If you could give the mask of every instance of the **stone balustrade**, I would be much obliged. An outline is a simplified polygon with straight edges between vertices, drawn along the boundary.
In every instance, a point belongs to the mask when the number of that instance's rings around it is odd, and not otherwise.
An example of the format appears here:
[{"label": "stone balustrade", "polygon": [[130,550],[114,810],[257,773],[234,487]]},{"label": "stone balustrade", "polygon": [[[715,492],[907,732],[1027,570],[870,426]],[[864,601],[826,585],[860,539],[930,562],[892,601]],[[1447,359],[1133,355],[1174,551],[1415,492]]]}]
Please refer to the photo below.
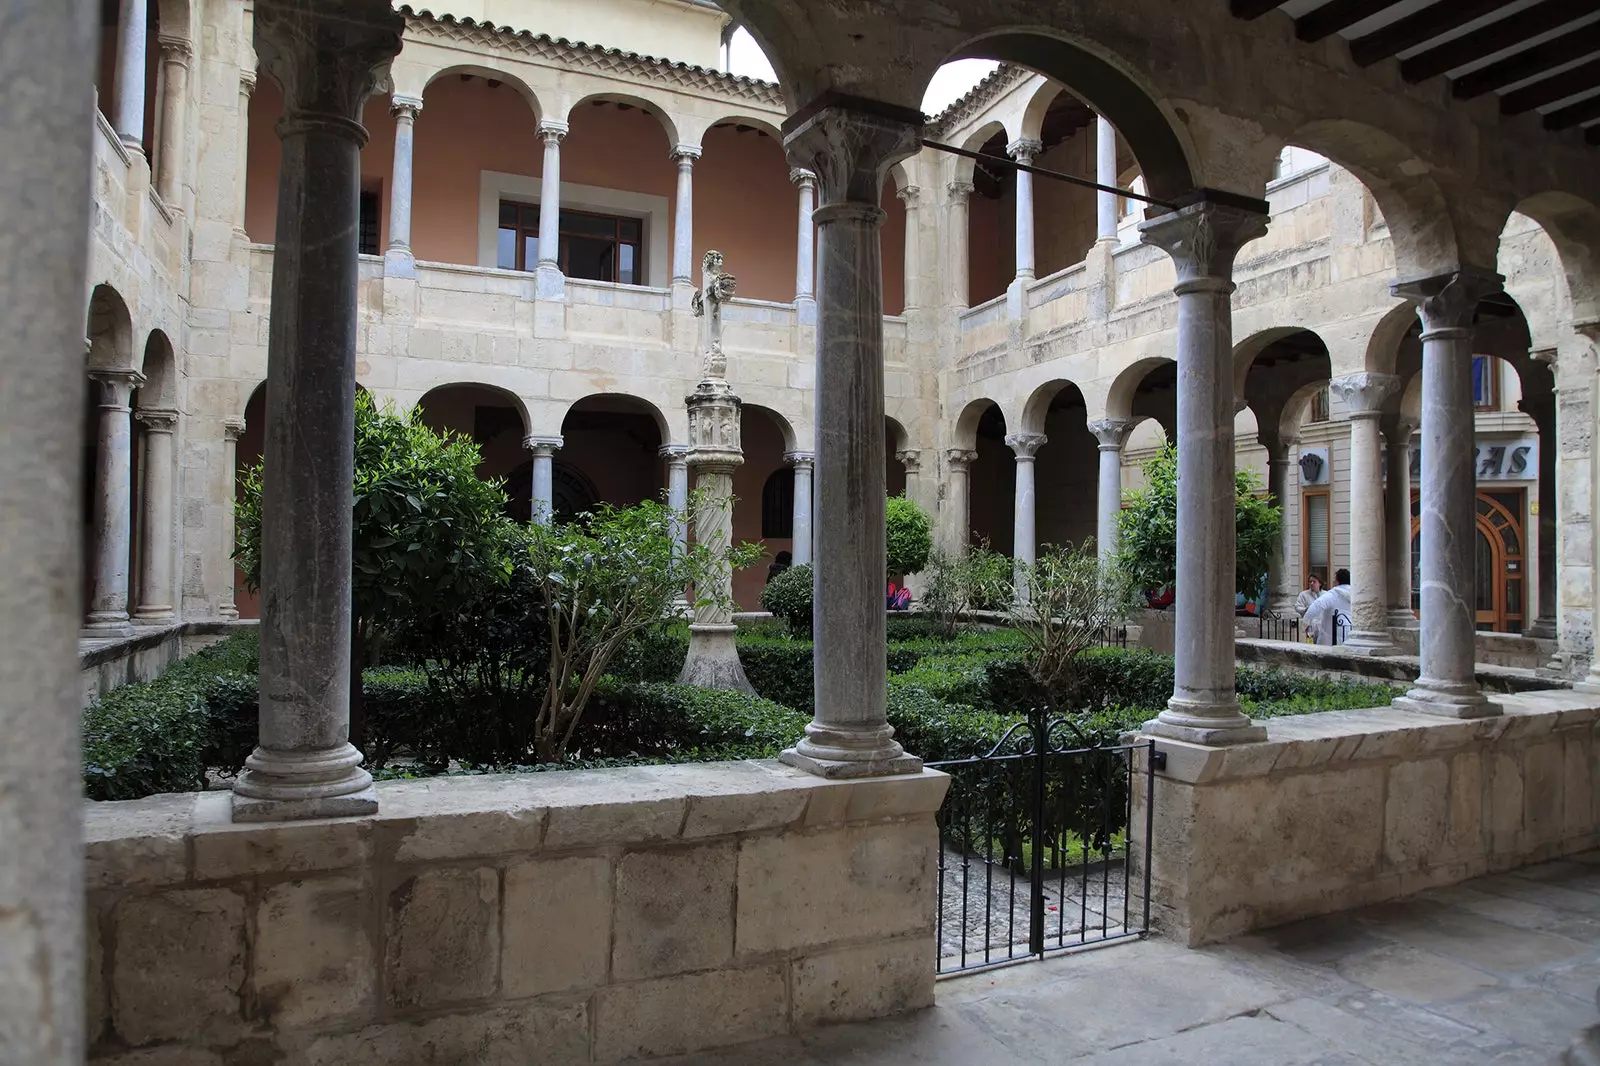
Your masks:
[{"label": "stone balustrade", "polygon": [[235,825],[226,791],[87,805],[88,1025],[92,1061],[214,1063],[256,1057],[283,1064],[523,1062],[598,1063],[733,1044],[820,1023],[875,1017],[928,1005],[933,999],[937,810],[949,781],[938,772],[863,780],[826,780],[767,761],[378,783],[379,814],[343,820]]},{"label": "stone balustrade", "polygon": [[[1491,719],[1455,720],[1393,708],[1334,712],[1267,720],[1267,740],[1225,749],[1159,739],[1167,764],[1156,773],[1151,876],[1156,922],[1163,931],[1196,946],[1313,915],[1337,912],[1594,848],[1600,841],[1600,789],[1596,788],[1600,702],[1590,693],[1545,691],[1497,696],[1505,715]],[[1144,774],[1136,774],[1134,825],[1145,818]]]}]

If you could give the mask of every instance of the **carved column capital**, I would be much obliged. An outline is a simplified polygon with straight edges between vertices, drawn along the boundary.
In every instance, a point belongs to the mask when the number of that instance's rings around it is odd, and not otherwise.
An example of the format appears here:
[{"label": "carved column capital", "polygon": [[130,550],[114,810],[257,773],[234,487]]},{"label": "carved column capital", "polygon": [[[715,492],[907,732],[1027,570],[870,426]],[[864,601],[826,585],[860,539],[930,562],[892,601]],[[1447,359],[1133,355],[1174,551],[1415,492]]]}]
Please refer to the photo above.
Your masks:
[{"label": "carved column capital", "polygon": [[279,124],[280,136],[310,127],[339,129],[364,144],[367,133],[360,123],[362,107],[385,78],[391,60],[399,53],[405,19],[385,0],[343,0],[335,9],[317,0],[255,0],[254,38],[261,65],[283,89],[284,115]]},{"label": "carved column capital", "polygon": [[564,447],[564,438],[559,435],[529,435],[523,438],[523,448],[533,453],[536,457],[549,456]]},{"label": "carved column capital", "polygon": [[1020,138],[1009,143],[1006,148],[1007,154],[1017,162],[1027,166],[1043,151],[1043,142],[1037,138]]},{"label": "carved column capital", "polygon": [[789,181],[799,187],[815,186],[817,179],[816,174],[812,171],[803,167],[791,167],[789,171]]},{"label": "carved column capital", "polygon": [[1413,416],[1401,414],[1392,414],[1384,417],[1379,425],[1390,447],[1407,446],[1419,426],[1419,420]]},{"label": "carved column capital", "polygon": [[921,188],[916,185],[909,184],[897,191],[896,195],[903,203],[908,213],[917,207],[921,192]]},{"label": "carved column capital", "polygon": [[1037,452],[1047,441],[1046,435],[1032,433],[1010,434],[1005,437],[1005,442],[1013,451],[1018,462],[1031,462],[1036,456]]},{"label": "carved column capital", "polygon": [[678,444],[665,444],[658,449],[658,456],[666,460],[669,466],[687,465],[688,446]]},{"label": "carved column capital", "polygon": [[1391,295],[1415,301],[1424,329],[1422,339],[1471,336],[1477,305],[1485,297],[1503,290],[1504,277],[1492,270],[1463,264],[1457,271],[1422,278],[1397,280],[1391,283]]},{"label": "carved column capital", "polygon": [[1338,397],[1350,410],[1351,418],[1374,418],[1380,416],[1382,408],[1399,388],[1399,379],[1396,375],[1370,372],[1361,372],[1333,379],[1329,384],[1330,393]]},{"label": "carved column capital", "polygon": [[391,99],[390,112],[399,120],[414,120],[423,108],[424,102],[422,98],[403,94],[394,94]]},{"label": "carved column capital", "polygon": [[546,145],[559,145],[569,131],[569,125],[565,122],[547,119],[540,122],[537,127],[537,134]]},{"label": "carved column capital", "polygon": [[133,417],[145,426],[147,433],[172,434],[175,430],[179,415],[178,410],[142,408],[134,412]]},{"label": "carved column capital", "polygon": [[257,75],[254,70],[240,69],[240,91],[241,95],[247,98],[253,95],[257,82]]},{"label": "carved column capital", "polygon": [[192,42],[186,37],[175,34],[158,33],[158,47],[163,61],[188,66],[194,51]]},{"label": "carved column capital", "polygon": [[945,459],[948,466],[954,471],[966,471],[972,463],[976,461],[978,454],[976,450],[954,448],[945,450]]},{"label": "carved column capital", "polygon": [[133,390],[144,384],[146,379],[142,373],[129,369],[98,369],[89,371],[90,378],[100,384],[101,388],[100,402],[96,405],[103,409],[129,409]]},{"label": "carved column capital", "polygon": [[229,441],[236,442],[241,438],[246,429],[246,422],[240,418],[231,417],[223,420],[223,426],[224,438]]},{"label": "carved column capital", "polygon": [[700,146],[684,144],[673,145],[668,155],[681,170],[690,170],[702,155],[702,150]]},{"label": "carved column capital", "polygon": [[895,451],[895,458],[902,464],[907,474],[916,474],[920,468],[920,460],[921,452],[917,449],[903,449]]},{"label": "carved column capital", "polygon": [[815,461],[815,454],[808,451],[792,451],[784,453],[783,460],[789,465],[797,468],[811,468]]},{"label": "carved column capital", "polygon": [[919,147],[922,118],[919,112],[882,105],[881,110],[867,111],[834,106],[820,108],[786,134],[785,145],[790,157],[817,174],[821,212],[847,204],[879,210],[883,182],[891,165],[914,154]]},{"label": "carved column capital", "polygon": [[1242,245],[1267,233],[1268,219],[1265,202],[1256,210],[1233,202],[1204,199],[1141,223],[1138,227],[1142,242],[1162,248],[1173,258],[1179,279],[1174,291],[1180,295],[1187,289],[1232,292],[1231,274],[1234,260]]},{"label": "carved column capital", "polygon": [[975,190],[975,184],[970,181],[953,181],[947,184],[947,195],[952,203],[965,204]]},{"label": "carved column capital", "polygon": [[1086,427],[1096,438],[1102,451],[1120,451],[1124,446],[1136,423],[1131,419],[1109,418],[1088,421]]}]

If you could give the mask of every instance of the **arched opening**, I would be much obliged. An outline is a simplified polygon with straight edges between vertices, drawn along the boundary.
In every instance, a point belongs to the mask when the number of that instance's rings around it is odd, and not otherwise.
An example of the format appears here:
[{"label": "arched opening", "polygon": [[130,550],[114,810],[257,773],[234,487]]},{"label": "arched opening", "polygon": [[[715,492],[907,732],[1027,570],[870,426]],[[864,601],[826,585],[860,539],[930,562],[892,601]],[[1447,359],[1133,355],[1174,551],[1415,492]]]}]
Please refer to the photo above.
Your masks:
[{"label": "arched opening", "polygon": [[[769,565],[780,551],[793,551],[793,530],[794,470],[785,462],[785,453],[796,449],[795,435],[789,420],[769,408],[747,403],[741,409],[741,444],[744,460],[733,476],[733,542],[762,542],[766,552],[753,566],[733,574],[733,595],[739,610],[760,611],[760,597]],[[781,513],[787,503],[789,515]]]},{"label": "arched opening", "polygon": [[476,473],[482,479],[504,481],[507,495],[507,514],[519,521],[528,522],[530,515],[530,478],[516,476],[520,468],[528,465],[523,442],[530,429],[520,399],[503,389],[480,384],[454,383],[431,388],[418,402],[422,421],[435,431],[453,433],[472,440],[479,448],[481,458]]},{"label": "arched opening", "polygon": [[[1003,295],[1015,271],[1015,172],[1002,164],[957,157],[956,167],[957,179],[970,181],[972,186],[967,203],[967,290],[965,296],[968,306],[975,307]],[[986,155],[1004,157],[1008,138],[1004,126],[997,121],[988,123],[967,137],[959,147]]]},{"label": "arched opening", "polygon": [[1035,530],[1037,545],[1078,543],[1096,535],[1099,447],[1094,435],[1087,429],[1087,405],[1081,390],[1071,381],[1053,381],[1035,390],[1024,413],[1024,432],[1044,433],[1046,440],[1036,453],[1035,466],[1036,507]]},{"label": "arched opening", "polygon": [[[175,547],[172,535],[173,488],[176,476],[176,455],[173,444],[177,415],[177,371],[173,347],[166,333],[158,329],[148,336],[142,358],[143,381],[133,396],[133,437],[131,487],[130,605],[136,606],[136,619],[149,622],[164,621],[172,616],[171,560]],[[163,554],[168,565],[160,564]]]},{"label": "arched opening", "polygon": [[789,303],[795,299],[798,244],[798,192],[790,180],[790,166],[777,131],[764,121],[734,116],[715,122],[701,137],[702,156],[693,166],[694,205],[693,230],[693,284],[699,286],[699,263],[705,252],[714,249],[724,253],[726,268],[738,278],[738,298]]},{"label": "arched opening", "polygon": [[87,348],[85,362],[90,381],[85,392],[81,455],[80,526],[83,608],[86,617],[94,608],[94,603],[110,591],[99,587],[103,564],[119,562],[125,576],[133,561],[131,541],[116,552],[118,559],[101,559],[102,550],[115,551],[110,539],[115,528],[127,530],[131,515],[114,513],[130,507],[134,473],[131,449],[119,451],[112,442],[119,437],[126,442],[131,436],[128,410],[135,366],[131,317],[127,304],[113,287],[101,283],[91,292],[86,325]]},{"label": "arched opening", "polygon": [[1009,555],[1013,551],[1016,468],[1014,453],[1004,441],[1008,431],[1005,416],[997,404],[989,403],[978,418],[973,439],[976,456],[971,465],[969,475],[970,516],[969,521],[969,544],[987,543],[992,550]]},{"label": "arched opening", "polygon": [[898,456],[909,448],[909,438],[905,429],[895,418],[885,416],[885,443],[886,447],[885,468],[886,495],[890,497],[906,493],[908,474],[905,463]]},{"label": "arched opening", "polygon": [[[553,511],[557,521],[567,520],[601,502],[624,508],[661,496],[665,483],[663,462],[659,453],[665,440],[664,421],[657,407],[645,400],[625,394],[597,394],[579,400],[567,411],[561,426],[562,445],[553,460]],[[531,461],[519,468],[514,477],[531,485]]]}]

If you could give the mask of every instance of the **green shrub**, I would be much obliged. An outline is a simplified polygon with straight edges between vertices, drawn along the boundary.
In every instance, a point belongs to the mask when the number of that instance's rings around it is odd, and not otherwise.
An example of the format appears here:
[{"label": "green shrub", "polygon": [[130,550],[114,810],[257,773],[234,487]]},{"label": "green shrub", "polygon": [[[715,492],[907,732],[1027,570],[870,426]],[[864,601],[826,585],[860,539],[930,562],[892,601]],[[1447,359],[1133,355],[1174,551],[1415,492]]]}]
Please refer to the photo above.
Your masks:
[{"label": "green shrub", "polygon": [[889,722],[895,729],[896,738],[906,750],[929,762],[969,758],[986,753],[1020,719],[941,700],[919,687],[901,684],[890,687],[887,708]]},{"label": "green shrub", "polygon": [[684,685],[626,683],[607,679],[598,690],[591,718],[583,724],[581,739],[575,745],[584,757],[661,756],[669,761],[682,762],[774,757],[801,737],[811,716],[761,697]]},{"label": "green shrub", "polygon": [[687,653],[689,638],[687,624],[673,623],[639,633],[628,643],[613,661],[610,673],[621,680],[637,682],[675,682],[680,677]]},{"label": "green shrub", "polygon": [[887,640],[892,644],[896,642],[939,637],[943,631],[939,623],[935,618],[925,617],[908,617],[892,614],[886,620]]},{"label": "green shrub", "polygon": [[748,680],[760,696],[791,708],[810,713],[814,705],[813,680],[813,643],[807,640],[741,634],[737,639],[738,652]]},{"label": "green shrub", "polygon": [[928,514],[903,494],[888,498],[886,506],[886,545],[887,577],[893,578],[920,572],[927,564],[932,547],[931,524]]},{"label": "green shrub", "polygon": [[783,622],[792,636],[809,639],[812,634],[814,573],[810,564],[802,564],[790,567],[771,578],[763,589],[760,601],[762,606]]},{"label": "green shrub", "polygon": [[992,709],[989,702],[988,666],[995,661],[995,653],[978,651],[961,654],[925,655],[906,671],[891,675],[889,682],[891,690],[898,687],[917,688],[944,703],[967,705],[979,709]]}]

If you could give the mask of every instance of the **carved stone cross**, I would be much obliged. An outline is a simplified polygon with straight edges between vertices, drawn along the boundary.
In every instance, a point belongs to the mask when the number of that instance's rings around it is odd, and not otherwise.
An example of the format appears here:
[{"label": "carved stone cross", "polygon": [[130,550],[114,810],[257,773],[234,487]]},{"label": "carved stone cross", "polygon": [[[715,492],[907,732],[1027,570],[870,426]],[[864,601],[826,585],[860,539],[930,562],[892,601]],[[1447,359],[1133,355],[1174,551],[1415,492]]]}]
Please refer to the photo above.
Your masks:
[{"label": "carved stone cross", "polygon": [[722,305],[734,295],[736,284],[735,276],[722,272],[723,256],[719,251],[711,250],[706,252],[702,260],[702,287],[695,292],[692,299],[692,309],[696,317],[705,317],[704,342],[704,371],[707,379],[724,379],[726,374],[726,359],[722,346]]}]

